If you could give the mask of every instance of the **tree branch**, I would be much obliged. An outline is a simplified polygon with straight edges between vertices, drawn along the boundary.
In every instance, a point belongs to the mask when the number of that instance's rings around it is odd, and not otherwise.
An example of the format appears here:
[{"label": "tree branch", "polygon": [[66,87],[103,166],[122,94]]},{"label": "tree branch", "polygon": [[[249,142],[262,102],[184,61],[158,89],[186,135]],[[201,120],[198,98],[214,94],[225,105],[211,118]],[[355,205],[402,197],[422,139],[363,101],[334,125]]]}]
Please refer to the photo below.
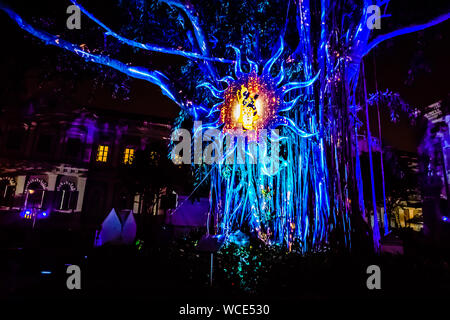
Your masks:
[{"label": "tree branch", "polygon": [[419,25],[415,25],[396,30],[387,34],[379,36],[366,45],[366,49],[362,56],[366,55],[375,47],[382,42],[389,39],[402,35],[419,31],[433,26],[443,22],[450,18],[450,13],[446,13],[424,24]]},{"label": "tree branch", "polygon": [[[192,5],[186,5],[182,4],[179,0],[161,0],[159,1],[165,3],[168,5],[177,7],[185,13],[192,25],[197,43],[200,50],[204,56],[210,56],[209,48],[207,44],[203,30],[201,28],[197,17],[196,17],[194,9]],[[207,66],[213,79],[216,80],[217,78],[216,72],[213,66],[207,60],[206,62]]]},{"label": "tree branch", "polygon": [[124,37],[118,34],[112,30],[100,21],[82,6],[75,0],[70,0],[73,4],[80,8],[81,11],[90,19],[106,31],[105,34],[113,37],[125,44],[141,49],[169,54],[182,56],[191,59],[197,59],[217,62],[228,63],[232,63],[235,61],[222,58],[217,58],[204,56],[197,53],[184,51],[171,48],[164,47],[151,44],[146,44],[135,41]]},{"label": "tree branch", "polygon": [[164,94],[178,105],[183,108],[184,106],[174,95],[170,89],[169,79],[163,74],[158,71],[153,71],[143,67],[135,66],[131,66],[107,56],[92,54],[84,50],[78,46],[46,32],[35,28],[26,22],[17,14],[2,3],[0,1],[0,9],[6,12],[18,25],[18,26],[32,35],[42,40],[48,45],[56,46],[72,52],[85,59],[86,61],[108,66],[131,77],[144,80],[159,86]]}]

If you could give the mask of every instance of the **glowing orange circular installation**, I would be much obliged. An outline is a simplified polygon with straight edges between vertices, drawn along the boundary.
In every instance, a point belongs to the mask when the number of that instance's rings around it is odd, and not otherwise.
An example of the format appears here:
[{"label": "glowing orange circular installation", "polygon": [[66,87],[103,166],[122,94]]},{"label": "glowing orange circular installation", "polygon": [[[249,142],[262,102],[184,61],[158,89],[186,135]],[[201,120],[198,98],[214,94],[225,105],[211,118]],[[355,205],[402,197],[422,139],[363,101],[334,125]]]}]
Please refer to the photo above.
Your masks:
[{"label": "glowing orange circular installation", "polygon": [[223,132],[227,133],[247,135],[257,137],[261,129],[268,129],[270,121],[275,118],[281,98],[277,93],[276,85],[273,80],[267,77],[258,76],[255,71],[244,75],[236,81],[231,81],[224,93],[225,99],[221,108],[220,123],[224,124]]}]

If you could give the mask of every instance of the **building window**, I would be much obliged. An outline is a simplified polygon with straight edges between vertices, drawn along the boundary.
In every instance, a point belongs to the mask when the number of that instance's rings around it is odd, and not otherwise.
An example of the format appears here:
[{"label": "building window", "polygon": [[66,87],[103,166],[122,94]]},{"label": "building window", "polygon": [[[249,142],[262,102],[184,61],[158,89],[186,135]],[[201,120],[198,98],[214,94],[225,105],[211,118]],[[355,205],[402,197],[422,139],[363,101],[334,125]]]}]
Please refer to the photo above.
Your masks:
[{"label": "building window", "polygon": [[157,166],[158,165],[159,155],[156,151],[150,151],[150,155],[149,157],[151,166],[152,165],[153,165]]},{"label": "building window", "polygon": [[106,162],[107,160],[109,148],[109,146],[99,145],[98,147],[96,161],[99,162]]},{"label": "building window", "polygon": [[9,133],[6,143],[6,148],[10,150],[19,150],[21,147],[24,141],[25,135],[25,131],[23,130],[14,130],[10,132]]},{"label": "building window", "polygon": [[42,208],[45,201],[46,195],[46,190],[45,190],[43,185],[40,181],[36,180],[37,181],[30,181],[32,182],[27,185],[25,192],[26,194],[24,207],[29,208]]},{"label": "building window", "polygon": [[78,191],[77,191],[69,184],[61,184],[56,193],[55,202],[57,210],[75,210],[77,205],[78,195]]},{"label": "building window", "polygon": [[124,164],[131,164],[133,163],[135,150],[131,148],[126,148],[124,152],[124,156],[123,161]]},{"label": "building window", "polygon": [[37,145],[37,151],[40,153],[46,153],[46,154],[51,152],[52,142],[52,136],[48,134],[43,134],[39,137]]},{"label": "building window", "polygon": [[140,214],[142,213],[143,202],[143,198],[141,194],[136,193],[134,197],[133,206],[133,213]]},{"label": "building window", "polygon": [[81,140],[77,138],[69,138],[67,141],[66,153],[68,157],[73,158],[78,158],[80,154],[81,150]]},{"label": "building window", "polygon": [[6,178],[7,179],[0,179],[0,206],[8,206],[6,207],[12,206],[14,198],[15,190],[15,184],[13,184],[10,180]]}]

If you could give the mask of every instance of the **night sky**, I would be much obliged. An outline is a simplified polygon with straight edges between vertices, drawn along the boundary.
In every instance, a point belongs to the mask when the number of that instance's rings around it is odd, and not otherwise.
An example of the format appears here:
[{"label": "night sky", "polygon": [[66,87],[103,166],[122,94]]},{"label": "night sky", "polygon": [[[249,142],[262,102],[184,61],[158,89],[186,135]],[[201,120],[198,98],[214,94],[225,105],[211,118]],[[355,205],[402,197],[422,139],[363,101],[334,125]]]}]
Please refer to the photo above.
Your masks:
[{"label": "night sky", "polygon": [[[93,86],[89,72],[80,72],[74,88],[67,89],[63,80],[56,78],[46,82],[38,77],[43,68],[52,68],[52,63],[43,63],[43,60],[52,61],[63,49],[43,45],[38,41],[34,40],[9,19],[5,13],[0,12],[0,30],[3,56],[0,60],[0,92],[2,104],[12,106],[24,104],[28,99],[42,95],[59,95],[74,105],[119,110],[126,112],[144,114],[164,118],[174,118],[178,112],[178,107],[161,94],[159,88],[141,80],[130,80],[130,100],[111,99],[112,88],[107,86],[101,89],[92,90]],[[388,88],[392,91],[399,92],[405,101],[420,108],[446,98],[449,93],[448,76],[450,72],[449,54],[450,50],[450,22],[448,21],[424,31],[400,37],[382,44],[365,59],[369,92],[373,92],[375,80],[374,65],[376,65],[377,83],[380,90]],[[437,0],[423,1],[391,1],[389,12],[393,16],[383,21],[380,33],[388,32],[399,26],[407,26],[414,23],[422,23],[449,10],[448,1]],[[61,1],[57,4],[47,1],[39,2],[39,6],[23,1],[8,1],[17,12],[25,17],[27,21],[32,22],[31,18],[47,17],[55,19],[56,23],[51,31],[58,30],[65,31],[65,8],[69,5],[69,1]],[[416,128],[410,126],[405,120],[398,123],[389,123],[387,112],[383,117],[382,124],[386,143],[407,151],[415,151],[420,138]],[[107,24],[115,18],[116,12],[107,5],[105,1],[99,1],[98,7],[106,6],[109,10],[94,11],[97,17]],[[162,58],[152,53],[151,58],[159,60],[163,70],[178,60],[171,56]],[[87,22],[88,18],[82,17],[82,23]],[[80,59],[73,54],[73,59]],[[88,1],[80,1],[86,5]],[[54,92],[56,87],[60,92]],[[82,35],[83,30],[77,31]]]}]

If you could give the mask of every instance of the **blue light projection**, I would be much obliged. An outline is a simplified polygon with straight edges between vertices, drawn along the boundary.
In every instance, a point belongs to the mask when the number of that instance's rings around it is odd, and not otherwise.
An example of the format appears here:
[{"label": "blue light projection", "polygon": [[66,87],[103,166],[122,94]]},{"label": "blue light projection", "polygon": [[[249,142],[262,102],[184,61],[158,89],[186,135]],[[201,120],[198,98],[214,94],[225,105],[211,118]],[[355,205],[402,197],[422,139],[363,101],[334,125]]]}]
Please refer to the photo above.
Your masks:
[{"label": "blue light projection", "polygon": [[[311,0],[276,2],[277,6],[286,6],[285,20],[278,24],[279,31],[272,25],[266,30],[259,29],[250,23],[247,32],[237,31],[232,36],[226,48],[211,30],[224,32],[223,16],[214,17],[216,25],[205,32],[205,26],[191,1],[163,0],[157,2],[178,10],[191,50],[181,50],[184,46],[175,44],[174,48],[129,39],[113,31],[77,2],[73,0],[83,13],[101,29],[104,35],[116,39],[119,43],[143,50],[184,57],[201,71],[200,78],[185,70],[184,75],[196,91],[191,98],[163,73],[140,66],[132,66],[105,55],[91,53],[82,46],[76,45],[33,27],[0,1],[0,6],[22,29],[50,45],[56,46],[76,54],[87,61],[111,67],[131,77],[144,80],[158,86],[163,94],[179,106],[187,116],[204,124],[194,129],[194,136],[200,135],[207,129],[218,129],[226,135],[238,131],[242,134],[269,129],[280,129],[280,135],[270,135],[270,140],[279,142],[280,149],[278,170],[269,171],[265,163],[216,163],[207,169],[210,182],[210,210],[208,222],[208,232],[224,234],[231,242],[240,231],[257,237],[268,244],[282,244],[290,250],[293,246],[303,253],[324,250],[332,246],[351,248],[351,220],[361,220],[369,226],[375,250],[379,250],[380,233],[375,204],[372,215],[365,204],[358,145],[358,131],[362,124],[357,112],[367,107],[369,98],[360,96],[357,90],[361,77],[360,71],[363,57],[381,42],[397,36],[431,27],[448,19],[448,13],[426,23],[401,29],[374,38],[366,25],[368,14],[366,8],[374,4],[384,8],[383,18],[390,16],[385,13],[390,0],[365,0],[357,4],[352,1]],[[270,18],[273,12],[264,12],[271,1],[261,1],[255,10]],[[236,148],[231,148],[225,155],[238,157]],[[217,1],[217,8],[228,8],[227,1]],[[260,33],[270,34],[271,38],[262,43]],[[233,49],[236,59],[222,58]],[[175,130],[183,123],[181,118],[175,122]],[[144,14],[142,2],[138,6]],[[249,22],[254,16],[248,12]],[[286,45],[284,39],[289,39],[290,45]],[[377,199],[373,190],[373,203]],[[242,7],[248,3],[240,0]],[[244,62],[241,52],[247,57]],[[297,46],[291,46],[297,40]]]}]

